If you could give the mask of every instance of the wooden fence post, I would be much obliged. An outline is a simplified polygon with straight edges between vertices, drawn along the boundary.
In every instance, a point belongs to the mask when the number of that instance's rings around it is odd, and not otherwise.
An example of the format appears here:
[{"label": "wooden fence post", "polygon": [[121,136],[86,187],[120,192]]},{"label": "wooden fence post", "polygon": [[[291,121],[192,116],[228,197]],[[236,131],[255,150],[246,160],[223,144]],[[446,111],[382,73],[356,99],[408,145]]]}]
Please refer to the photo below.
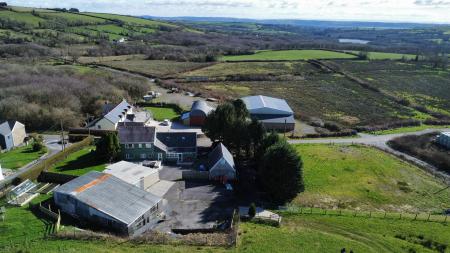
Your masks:
[{"label": "wooden fence post", "polygon": [[355,210],[354,215],[355,218],[357,215],[357,210]]},{"label": "wooden fence post", "polygon": [[340,208],[339,210],[339,214],[341,217],[342,214],[342,210]]},{"label": "wooden fence post", "polygon": [[385,210],[384,217],[385,219],[387,216],[387,212]]},{"label": "wooden fence post", "polygon": [[414,219],[415,220],[417,220],[418,213],[416,213]]},{"label": "wooden fence post", "polygon": [[300,214],[303,214],[303,209],[304,208],[300,207]]},{"label": "wooden fence post", "polygon": [[430,219],[431,213],[429,213],[427,220],[428,222]]},{"label": "wooden fence post", "polygon": [[313,212],[313,207],[311,206],[310,210],[310,214],[314,213]]},{"label": "wooden fence post", "polygon": [[400,218],[399,218],[401,221],[402,217],[402,213],[400,213]]}]

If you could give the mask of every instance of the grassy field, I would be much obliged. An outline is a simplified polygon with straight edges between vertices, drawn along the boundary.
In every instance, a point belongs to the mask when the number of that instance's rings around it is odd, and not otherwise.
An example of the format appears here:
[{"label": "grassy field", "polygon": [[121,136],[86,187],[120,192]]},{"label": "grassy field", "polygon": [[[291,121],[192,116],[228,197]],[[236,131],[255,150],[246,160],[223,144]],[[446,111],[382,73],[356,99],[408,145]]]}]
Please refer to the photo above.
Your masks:
[{"label": "grassy field", "polygon": [[356,56],[349,54],[330,51],[320,50],[290,50],[270,51],[265,51],[258,51],[251,55],[224,56],[219,60],[226,61],[256,61],[279,60],[298,60],[321,59],[349,59],[356,58]]},{"label": "grassy field", "polygon": [[449,226],[441,223],[413,222],[409,221],[360,218],[316,215],[297,215],[284,213],[282,228],[277,228],[244,222],[241,226],[241,234],[239,252],[277,252],[281,249],[285,252],[306,252],[310,253],[333,252],[339,252],[343,247],[348,251],[370,253],[387,252],[438,252],[434,246],[441,245],[442,252],[450,252],[448,248],[450,241],[450,231]]},{"label": "grassy field", "polygon": [[442,212],[442,210],[450,208],[450,191],[445,191],[439,194],[433,194],[446,186],[427,173],[418,168],[376,149],[362,146],[334,145],[309,145],[295,145],[304,162],[305,192],[300,194],[292,203],[303,206],[315,206],[325,208],[341,208],[371,210],[404,211],[414,212],[419,211],[431,211]]},{"label": "grassy field", "polygon": [[112,20],[119,20],[126,23],[127,24],[132,24],[150,27],[157,27],[162,26],[177,27],[176,25],[168,23],[157,21],[140,18],[136,17],[120,15],[113,14],[99,13],[83,13],[91,16],[98,17],[100,18]]},{"label": "grassy field", "polygon": [[90,171],[103,171],[106,166],[104,162],[100,161],[95,157],[94,152],[95,148],[94,146],[90,146],[82,149],[69,155],[66,159],[54,165],[49,171],[51,172],[55,172],[64,174],[73,175],[77,176],[82,175]]},{"label": "grassy field", "polygon": [[20,147],[8,152],[4,153],[0,153],[0,164],[3,168],[14,169],[12,170],[17,169],[33,161],[38,159],[46,153],[46,151],[34,152],[31,145],[27,145],[29,146]]},{"label": "grassy field", "polygon": [[183,62],[166,61],[158,60],[128,60],[126,61],[118,61],[102,62],[102,64],[113,67],[149,75],[161,77],[166,76],[199,68],[208,66],[209,64],[205,63]]},{"label": "grassy field", "polygon": [[[19,37],[16,35],[17,31],[7,30],[11,32],[8,37],[0,36],[2,40],[25,38],[27,41],[43,43],[51,39],[55,39],[60,42],[81,43],[93,42],[92,39],[105,38],[111,40],[117,40],[123,37],[129,38],[135,35],[140,35],[159,31],[161,27],[172,28],[178,28],[179,26],[174,24],[160,21],[149,20],[136,17],[117,15],[113,14],[91,13],[74,13],[54,11],[36,8],[18,7],[10,7],[15,11],[5,10],[0,11],[0,19],[8,19],[20,22],[23,24],[21,32],[30,36],[28,37]],[[54,23],[67,24],[64,29],[59,28],[57,29],[50,28],[55,34],[48,33],[42,37],[31,30],[36,29],[45,25],[53,27]],[[78,37],[72,36],[90,36],[91,40],[82,40]],[[193,29],[184,31],[194,33],[198,33],[198,31]]]},{"label": "grassy field", "polygon": [[371,132],[369,132],[370,134],[379,135],[395,134],[402,133],[408,133],[415,132],[428,129],[433,129],[450,128],[450,126],[444,126],[428,125],[424,124],[419,126],[406,127],[391,129],[387,130],[383,130]]},{"label": "grassy field", "polygon": [[145,109],[151,112],[153,116],[154,119],[158,121],[162,121],[166,119],[172,120],[180,116],[174,109],[170,108],[152,107],[145,107]]}]

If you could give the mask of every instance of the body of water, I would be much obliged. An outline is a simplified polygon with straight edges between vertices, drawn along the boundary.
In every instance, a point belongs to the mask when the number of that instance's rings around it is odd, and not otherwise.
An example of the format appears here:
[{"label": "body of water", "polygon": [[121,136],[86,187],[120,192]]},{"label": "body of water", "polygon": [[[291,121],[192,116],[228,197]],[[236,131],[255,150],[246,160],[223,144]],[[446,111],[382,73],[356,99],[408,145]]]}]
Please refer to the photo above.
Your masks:
[{"label": "body of water", "polygon": [[339,39],[339,42],[342,43],[346,43],[361,44],[367,44],[371,41],[356,39]]}]

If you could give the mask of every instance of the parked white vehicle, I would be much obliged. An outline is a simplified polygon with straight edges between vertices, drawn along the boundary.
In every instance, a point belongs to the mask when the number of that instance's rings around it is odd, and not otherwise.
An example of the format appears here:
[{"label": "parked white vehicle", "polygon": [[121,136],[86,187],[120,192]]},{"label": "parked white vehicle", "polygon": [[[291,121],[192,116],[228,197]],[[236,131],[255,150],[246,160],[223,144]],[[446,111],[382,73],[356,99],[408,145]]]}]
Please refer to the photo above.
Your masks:
[{"label": "parked white vehicle", "polygon": [[162,125],[166,126],[170,126],[170,122],[171,124],[170,120],[166,119],[162,122]]}]

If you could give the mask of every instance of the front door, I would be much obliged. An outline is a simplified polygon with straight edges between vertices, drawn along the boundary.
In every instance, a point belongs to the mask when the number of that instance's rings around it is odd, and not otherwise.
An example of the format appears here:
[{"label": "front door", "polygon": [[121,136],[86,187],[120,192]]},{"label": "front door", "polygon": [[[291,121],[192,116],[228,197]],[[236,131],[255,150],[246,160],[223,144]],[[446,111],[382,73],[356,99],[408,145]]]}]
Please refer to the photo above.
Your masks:
[{"label": "front door", "polygon": [[162,153],[158,153],[157,158],[158,156],[157,160],[159,161],[162,161]]},{"label": "front door", "polygon": [[183,154],[181,153],[179,154],[178,155],[178,163],[182,163],[183,161]]}]

